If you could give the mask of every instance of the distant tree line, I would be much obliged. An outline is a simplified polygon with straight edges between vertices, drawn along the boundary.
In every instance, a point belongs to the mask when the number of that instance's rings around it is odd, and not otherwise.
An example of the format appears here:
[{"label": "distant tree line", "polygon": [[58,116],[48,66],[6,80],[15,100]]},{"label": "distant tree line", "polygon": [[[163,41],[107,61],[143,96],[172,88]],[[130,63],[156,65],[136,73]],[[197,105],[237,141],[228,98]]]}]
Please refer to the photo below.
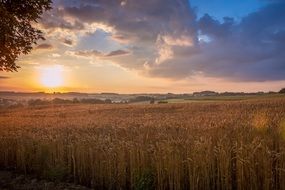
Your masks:
[{"label": "distant tree line", "polygon": [[112,104],[112,101],[109,99],[102,100],[93,98],[87,99],[79,99],[75,98],[71,100],[67,99],[65,99],[55,98],[51,100],[39,99],[32,99],[28,101],[28,105],[31,106],[43,105],[60,104],[80,104],[78,103],[85,104]]},{"label": "distant tree line", "polygon": [[285,88],[284,88],[280,90],[279,93],[284,93],[285,95]]},{"label": "distant tree line", "polygon": [[138,96],[134,98],[129,100],[130,103],[140,102],[153,101],[154,101],[154,98],[149,96]]}]

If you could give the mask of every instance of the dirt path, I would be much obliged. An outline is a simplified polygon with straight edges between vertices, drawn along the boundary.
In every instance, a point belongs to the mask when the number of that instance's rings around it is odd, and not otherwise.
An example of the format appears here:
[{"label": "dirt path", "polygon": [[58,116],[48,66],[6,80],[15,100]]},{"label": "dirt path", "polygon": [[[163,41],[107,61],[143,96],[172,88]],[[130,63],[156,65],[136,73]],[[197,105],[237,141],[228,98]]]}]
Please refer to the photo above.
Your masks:
[{"label": "dirt path", "polygon": [[0,171],[0,190],[89,190],[91,189],[85,187],[69,183],[58,183],[41,180],[36,179],[31,176],[26,176],[6,171]]}]

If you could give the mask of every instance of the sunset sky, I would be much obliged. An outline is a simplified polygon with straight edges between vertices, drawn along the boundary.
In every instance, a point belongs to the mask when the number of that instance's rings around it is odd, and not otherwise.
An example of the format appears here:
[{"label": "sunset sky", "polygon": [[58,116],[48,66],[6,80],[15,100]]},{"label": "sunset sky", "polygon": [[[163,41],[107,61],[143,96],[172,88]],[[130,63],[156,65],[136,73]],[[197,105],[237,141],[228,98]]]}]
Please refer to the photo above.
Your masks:
[{"label": "sunset sky", "polygon": [[18,72],[10,73],[0,72],[0,90],[29,91],[44,91],[48,92],[59,91],[139,93],[159,93],[163,92],[186,93],[204,90],[227,91],[276,91],[285,86],[285,0],[136,0],[54,0],[53,9],[45,13],[37,25],[45,34],[46,41],[40,41],[31,54],[23,56],[17,61],[21,68]]}]

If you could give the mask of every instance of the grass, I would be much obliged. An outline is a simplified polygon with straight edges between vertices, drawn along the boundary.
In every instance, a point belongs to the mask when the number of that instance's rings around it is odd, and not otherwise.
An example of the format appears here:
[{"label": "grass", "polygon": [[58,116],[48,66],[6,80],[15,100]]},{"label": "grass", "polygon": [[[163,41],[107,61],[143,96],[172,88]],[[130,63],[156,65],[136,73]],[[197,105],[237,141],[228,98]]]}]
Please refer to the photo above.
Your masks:
[{"label": "grass", "polygon": [[275,97],[237,101],[223,101],[177,104],[133,105],[84,105],[52,106],[10,109],[0,112],[0,167],[35,174],[41,177],[53,180],[70,181],[88,186],[97,189],[228,189],[232,190],[243,189],[285,189],[285,98]]}]

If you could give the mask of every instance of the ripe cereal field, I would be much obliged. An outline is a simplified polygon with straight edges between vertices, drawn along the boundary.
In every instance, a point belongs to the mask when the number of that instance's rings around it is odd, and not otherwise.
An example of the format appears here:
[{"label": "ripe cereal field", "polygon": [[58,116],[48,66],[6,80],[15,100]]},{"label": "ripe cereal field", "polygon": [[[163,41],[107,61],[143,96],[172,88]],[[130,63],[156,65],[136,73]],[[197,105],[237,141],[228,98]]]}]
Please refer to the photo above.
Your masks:
[{"label": "ripe cereal field", "polygon": [[44,179],[77,183],[95,189],[201,189],[241,190],[246,189],[266,190],[275,189],[285,189],[285,97],[255,100],[207,102],[152,105],[67,105],[41,106],[0,110],[0,167],[4,170],[13,170],[27,174],[32,174]]}]

